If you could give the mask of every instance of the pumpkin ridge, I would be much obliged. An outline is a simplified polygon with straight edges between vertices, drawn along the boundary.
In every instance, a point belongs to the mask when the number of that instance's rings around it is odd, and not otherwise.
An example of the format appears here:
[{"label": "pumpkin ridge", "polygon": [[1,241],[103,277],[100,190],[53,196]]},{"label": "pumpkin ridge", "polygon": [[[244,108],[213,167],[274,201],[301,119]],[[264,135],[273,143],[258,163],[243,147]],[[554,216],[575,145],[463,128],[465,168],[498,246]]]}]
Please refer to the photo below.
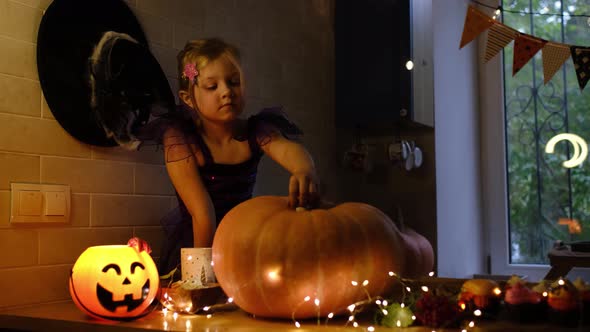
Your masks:
[{"label": "pumpkin ridge", "polygon": [[[260,271],[261,267],[260,260],[261,262],[260,256],[261,248],[264,244],[258,241],[256,250],[255,267],[255,274],[254,272],[256,288],[260,298],[266,307],[269,312],[274,313],[274,308],[267,302],[267,295],[264,289],[264,281],[263,272]],[[284,211],[280,210],[276,210],[275,212],[268,215],[259,232],[258,237],[262,237],[265,230],[268,231],[267,224],[269,220],[273,220]]]},{"label": "pumpkin ridge", "polygon": [[[317,265],[317,277],[316,294],[316,298],[320,300],[320,306],[323,301],[323,295],[324,295],[323,291],[324,275],[322,267],[322,247],[320,242],[321,238],[320,236],[316,236],[315,239],[316,253],[318,254]],[[316,220],[316,215],[319,212],[310,211],[310,222],[312,226],[312,230],[314,235],[316,232],[316,224],[320,222]],[[318,307],[318,312],[322,308]]]},{"label": "pumpkin ridge", "polygon": [[[295,214],[303,220],[294,220],[297,222],[292,222],[291,218],[286,218],[289,226],[285,234],[285,239],[294,239],[290,241],[295,241],[295,245],[289,245],[285,246],[285,252],[284,256],[287,261],[291,261],[290,257],[299,257],[299,250],[297,244],[302,242],[297,240],[298,236],[291,235],[301,228],[301,225],[296,224],[312,225],[312,231],[315,231],[313,227],[312,211],[305,211],[299,212],[290,209],[283,212],[286,214]],[[286,283],[288,289],[287,293],[291,296],[295,296],[303,295],[297,292],[300,289],[297,284],[290,282]],[[290,311],[289,315],[295,314],[297,316],[302,314],[296,311],[302,307],[308,304],[300,302],[303,301],[303,297],[296,299],[297,306],[290,308]],[[301,267],[290,264],[286,269],[285,274],[290,276],[298,274]],[[307,227],[300,233],[306,234],[310,232]],[[315,294],[304,294],[307,296],[312,296]],[[317,291],[315,295],[317,296]]]},{"label": "pumpkin ridge", "polygon": [[[354,215],[354,214],[347,211],[355,208],[357,204],[345,203],[332,209],[337,218],[344,219],[348,219],[349,223],[343,223],[356,226],[348,228],[353,231],[353,234],[357,229],[360,234],[356,235],[362,239],[363,248],[353,248],[353,250],[358,251],[363,250],[365,254],[359,255],[354,255],[356,258],[361,257],[366,257],[370,256],[370,249],[368,245],[369,241],[368,234],[363,226],[363,222],[358,220]],[[349,271],[366,271],[367,267],[364,264],[367,260],[360,261],[357,259],[350,263],[355,265]],[[352,287],[350,293],[355,294],[351,297],[355,299],[354,302],[360,300],[365,294],[359,291],[359,287]],[[356,281],[362,284],[363,280],[357,280],[358,276],[349,275],[350,281]],[[373,269],[372,263],[371,265],[371,274]],[[348,304],[344,304],[346,307]]]}]

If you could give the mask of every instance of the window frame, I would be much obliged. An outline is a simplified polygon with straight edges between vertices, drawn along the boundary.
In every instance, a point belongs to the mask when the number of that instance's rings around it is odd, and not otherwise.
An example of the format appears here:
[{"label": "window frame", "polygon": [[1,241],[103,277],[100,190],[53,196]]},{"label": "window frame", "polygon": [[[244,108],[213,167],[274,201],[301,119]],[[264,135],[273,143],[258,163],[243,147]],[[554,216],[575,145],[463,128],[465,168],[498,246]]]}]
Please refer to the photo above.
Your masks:
[{"label": "window frame", "polygon": [[[482,215],[484,222],[484,241],[486,241],[488,273],[495,275],[510,275],[514,274],[527,277],[527,280],[536,281],[543,279],[550,269],[550,265],[516,264],[510,264],[508,214],[506,143],[504,96],[504,52],[501,53],[488,62],[478,61],[478,67],[480,80],[479,89],[481,114],[480,119],[481,168],[482,182]],[[590,268],[574,268],[566,277],[571,280],[580,277],[590,281]],[[478,45],[479,58],[483,59],[485,52],[486,38],[480,38]],[[512,47],[511,43],[506,47]]]}]

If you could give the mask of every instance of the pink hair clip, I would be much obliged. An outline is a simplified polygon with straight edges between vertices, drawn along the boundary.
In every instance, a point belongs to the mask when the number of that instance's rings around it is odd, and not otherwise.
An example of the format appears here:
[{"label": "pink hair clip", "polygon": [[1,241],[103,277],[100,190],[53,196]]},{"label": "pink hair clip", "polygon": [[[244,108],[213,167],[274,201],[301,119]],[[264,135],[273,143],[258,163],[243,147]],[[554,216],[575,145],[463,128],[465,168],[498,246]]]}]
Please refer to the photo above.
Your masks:
[{"label": "pink hair clip", "polygon": [[183,72],[183,76],[189,79],[190,83],[194,81],[195,77],[199,75],[199,73],[195,66],[195,64],[191,63],[187,63],[184,68]]}]

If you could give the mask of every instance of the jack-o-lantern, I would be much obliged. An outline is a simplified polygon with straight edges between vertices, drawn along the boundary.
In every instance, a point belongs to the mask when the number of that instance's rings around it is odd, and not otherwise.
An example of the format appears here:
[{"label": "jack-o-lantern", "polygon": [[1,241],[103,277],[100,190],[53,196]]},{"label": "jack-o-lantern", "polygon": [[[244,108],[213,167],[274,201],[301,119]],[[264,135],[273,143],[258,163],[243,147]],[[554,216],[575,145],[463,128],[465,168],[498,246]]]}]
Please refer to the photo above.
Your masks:
[{"label": "jack-o-lantern", "polygon": [[157,295],[159,284],[159,276],[156,266],[147,249],[138,244],[135,238],[126,245],[106,245],[89,247],[79,256],[71,271],[69,283],[70,293],[77,306],[83,311],[96,318],[115,320],[131,320],[142,316]]}]

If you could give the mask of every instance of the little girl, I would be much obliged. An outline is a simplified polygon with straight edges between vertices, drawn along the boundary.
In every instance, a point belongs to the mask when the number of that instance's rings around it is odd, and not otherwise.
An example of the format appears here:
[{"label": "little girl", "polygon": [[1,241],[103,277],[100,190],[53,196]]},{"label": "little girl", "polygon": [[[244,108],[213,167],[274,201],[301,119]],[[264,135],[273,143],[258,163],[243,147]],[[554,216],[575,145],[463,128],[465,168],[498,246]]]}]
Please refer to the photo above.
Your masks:
[{"label": "little girl", "polygon": [[289,203],[291,207],[314,205],[318,202],[318,179],[312,158],[304,147],[291,139],[302,133],[284,115],[280,109],[266,109],[245,120],[239,118],[245,106],[244,79],[239,62],[239,53],[236,48],[219,39],[202,39],[188,42],[178,56],[179,84],[179,97],[183,104],[182,110],[173,114],[161,131],[167,170],[179,200],[179,208],[162,220],[167,235],[160,261],[160,271],[165,274],[179,264],[180,247],[211,247],[216,226],[230,209],[251,197],[257,174],[257,166],[264,153],[290,172],[289,189]]}]

